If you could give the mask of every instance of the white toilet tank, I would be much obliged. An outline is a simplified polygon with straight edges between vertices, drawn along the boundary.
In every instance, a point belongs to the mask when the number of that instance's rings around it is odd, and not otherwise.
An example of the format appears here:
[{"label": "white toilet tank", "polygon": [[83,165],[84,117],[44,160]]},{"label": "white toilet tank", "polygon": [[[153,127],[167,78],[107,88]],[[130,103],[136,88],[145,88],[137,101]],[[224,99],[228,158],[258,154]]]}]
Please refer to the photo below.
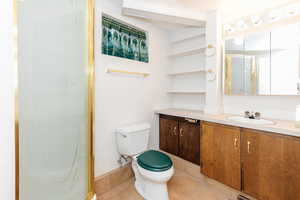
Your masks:
[{"label": "white toilet tank", "polygon": [[143,152],[147,150],[150,131],[150,124],[148,123],[138,123],[140,124],[135,124],[123,127],[116,129],[116,134],[118,149],[120,154],[122,155],[129,156],[133,156]]}]

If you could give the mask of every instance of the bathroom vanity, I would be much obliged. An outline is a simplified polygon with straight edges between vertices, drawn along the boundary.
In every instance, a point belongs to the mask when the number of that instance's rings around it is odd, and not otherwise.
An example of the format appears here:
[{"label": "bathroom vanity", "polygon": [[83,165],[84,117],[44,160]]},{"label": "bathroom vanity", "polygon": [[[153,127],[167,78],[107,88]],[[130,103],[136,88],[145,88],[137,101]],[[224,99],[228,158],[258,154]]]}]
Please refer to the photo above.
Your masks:
[{"label": "bathroom vanity", "polygon": [[300,199],[300,177],[299,173],[300,169],[300,139],[296,137],[288,136],[250,129],[219,124],[207,122],[202,122],[201,151],[201,172],[205,175],[209,177],[243,192],[258,199],[265,200],[269,199],[276,200]]},{"label": "bathroom vanity", "polygon": [[200,121],[195,119],[191,119],[161,114],[160,117],[160,149],[172,154],[180,157],[186,160],[199,165],[200,163]]},{"label": "bathroom vanity", "polygon": [[[275,125],[254,125],[243,123],[239,123],[229,120],[230,115],[207,115],[200,112],[196,112],[173,109],[158,111],[160,115],[160,148],[163,150],[195,163],[196,158],[191,159],[191,155],[197,155],[200,162],[201,173],[208,177],[224,184],[260,200],[293,200],[300,199],[300,129],[294,128],[293,122],[274,120]],[[197,123],[191,125],[185,121],[194,119]]]}]

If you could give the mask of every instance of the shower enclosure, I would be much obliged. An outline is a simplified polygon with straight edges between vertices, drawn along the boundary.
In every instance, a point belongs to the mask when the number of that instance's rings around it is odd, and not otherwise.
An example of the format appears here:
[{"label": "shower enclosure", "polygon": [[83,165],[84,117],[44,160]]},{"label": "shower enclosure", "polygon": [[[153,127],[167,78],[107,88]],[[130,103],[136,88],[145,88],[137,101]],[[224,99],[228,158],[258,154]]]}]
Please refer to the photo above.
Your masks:
[{"label": "shower enclosure", "polygon": [[16,142],[17,146],[16,165],[16,192],[17,200],[91,200],[94,194],[93,189],[93,24],[93,8],[94,2],[90,0],[24,0],[16,2],[18,37],[18,85],[16,103],[17,108],[16,131]]}]

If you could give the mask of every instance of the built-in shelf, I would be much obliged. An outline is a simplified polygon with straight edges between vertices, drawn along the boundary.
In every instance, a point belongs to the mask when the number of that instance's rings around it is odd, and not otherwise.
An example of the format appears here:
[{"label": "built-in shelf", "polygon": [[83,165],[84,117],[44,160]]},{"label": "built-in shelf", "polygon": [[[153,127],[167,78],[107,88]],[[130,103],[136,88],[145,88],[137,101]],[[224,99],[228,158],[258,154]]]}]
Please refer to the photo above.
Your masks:
[{"label": "built-in shelf", "polygon": [[172,94],[203,94],[207,93],[205,91],[201,91],[193,90],[195,91],[189,90],[191,91],[187,90],[170,90],[168,91],[167,92],[167,93]]},{"label": "built-in shelf", "polygon": [[205,86],[207,69],[206,71],[205,66],[205,61],[206,59],[205,52],[207,48],[206,41],[206,32],[205,28],[193,28],[189,27],[187,28],[181,29],[170,34],[170,42],[171,50],[169,53],[170,64],[170,68],[166,75],[170,78],[170,83],[169,90],[166,91],[171,100],[172,107],[199,110],[203,109],[205,104],[206,91]]},{"label": "built-in shelf", "polygon": [[194,35],[189,36],[191,37],[184,38],[176,39],[170,42],[173,44],[173,45],[179,43],[194,39],[201,37],[205,37],[207,35],[204,33],[200,33],[202,34]]},{"label": "built-in shelf", "polygon": [[180,52],[176,52],[171,54],[170,57],[186,56],[192,55],[199,54],[205,53],[204,52],[206,48],[206,46],[200,46],[199,48],[186,50]]},{"label": "built-in shelf", "polygon": [[182,72],[176,72],[170,73],[167,75],[172,76],[184,75],[193,74],[200,73],[204,73],[207,71],[204,69],[197,69],[199,70],[194,70]]}]

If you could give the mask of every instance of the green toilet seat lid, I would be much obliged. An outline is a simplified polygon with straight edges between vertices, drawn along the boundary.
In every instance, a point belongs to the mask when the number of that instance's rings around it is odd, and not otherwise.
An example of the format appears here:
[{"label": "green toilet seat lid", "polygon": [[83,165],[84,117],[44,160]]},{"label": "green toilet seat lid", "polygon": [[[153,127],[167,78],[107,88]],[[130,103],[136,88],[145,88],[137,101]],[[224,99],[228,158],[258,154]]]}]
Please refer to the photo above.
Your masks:
[{"label": "green toilet seat lid", "polygon": [[150,171],[159,172],[165,171],[171,168],[173,164],[172,161],[169,156],[161,152],[153,150],[150,150],[145,152],[139,156],[138,157],[137,161],[139,165],[140,166],[145,169]]}]

